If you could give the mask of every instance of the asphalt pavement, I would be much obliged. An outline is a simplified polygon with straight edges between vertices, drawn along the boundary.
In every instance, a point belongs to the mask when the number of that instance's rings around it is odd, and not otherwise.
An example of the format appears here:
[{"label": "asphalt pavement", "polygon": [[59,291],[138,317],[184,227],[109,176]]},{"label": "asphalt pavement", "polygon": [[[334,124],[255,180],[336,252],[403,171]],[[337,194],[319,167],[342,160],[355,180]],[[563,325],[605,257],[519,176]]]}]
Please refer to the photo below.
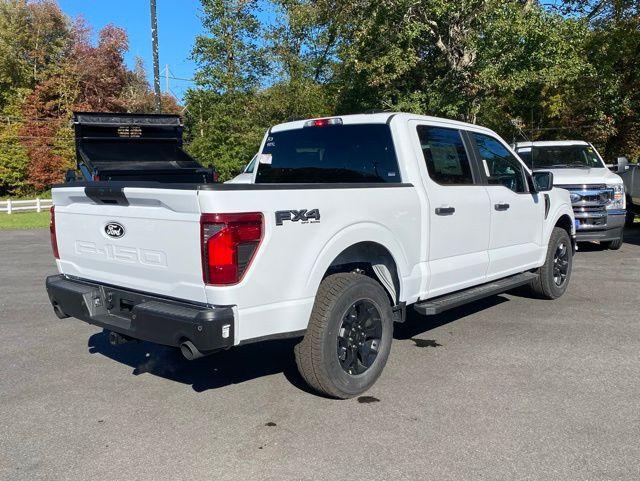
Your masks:
[{"label": "asphalt pavement", "polygon": [[185,361],[176,350],[142,342],[111,348],[102,330],[73,319],[59,320],[53,315],[44,288],[44,277],[55,272],[47,231],[0,231],[0,480],[29,480],[268,480],[506,480],[640,480],[640,227],[627,232],[627,242],[620,251],[605,251],[595,244],[580,247],[568,293],[557,301],[534,300],[521,293],[497,296],[426,319],[411,312],[407,323],[396,326],[391,355],[383,374],[366,397],[344,401],[329,400],[309,393],[297,372],[292,352],[293,340],[248,345],[196,361]]}]

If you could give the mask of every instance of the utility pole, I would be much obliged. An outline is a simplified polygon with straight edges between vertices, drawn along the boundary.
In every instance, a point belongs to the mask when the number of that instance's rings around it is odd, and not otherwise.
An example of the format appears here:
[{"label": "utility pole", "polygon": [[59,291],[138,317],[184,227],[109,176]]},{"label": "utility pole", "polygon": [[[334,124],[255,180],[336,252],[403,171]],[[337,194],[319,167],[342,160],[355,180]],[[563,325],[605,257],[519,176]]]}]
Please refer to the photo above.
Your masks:
[{"label": "utility pole", "polygon": [[161,100],[160,81],[159,66],[158,43],[157,25],[156,4],[156,0],[150,0],[151,16],[151,27],[152,39],[153,61],[154,81],[155,103],[155,109],[156,113],[161,113]]}]

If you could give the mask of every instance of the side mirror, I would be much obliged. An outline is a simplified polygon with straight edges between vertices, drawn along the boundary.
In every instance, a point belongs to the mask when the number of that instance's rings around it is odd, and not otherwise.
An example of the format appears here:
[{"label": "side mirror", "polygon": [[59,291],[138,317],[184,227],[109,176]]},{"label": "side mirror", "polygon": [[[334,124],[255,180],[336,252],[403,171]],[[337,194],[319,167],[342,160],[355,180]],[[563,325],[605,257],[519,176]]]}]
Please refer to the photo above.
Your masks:
[{"label": "side mirror", "polygon": [[66,183],[75,182],[77,179],[75,170],[71,169],[70,169],[66,171],[65,176],[65,181]]},{"label": "side mirror", "polygon": [[628,168],[629,162],[627,158],[625,157],[618,157],[617,160],[617,173],[621,173],[625,172]]},{"label": "side mirror", "polygon": [[537,171],[532,174],[533,184],[536,192],[543,192],[550,191],[553,187],[553,173],[546,171]]}]

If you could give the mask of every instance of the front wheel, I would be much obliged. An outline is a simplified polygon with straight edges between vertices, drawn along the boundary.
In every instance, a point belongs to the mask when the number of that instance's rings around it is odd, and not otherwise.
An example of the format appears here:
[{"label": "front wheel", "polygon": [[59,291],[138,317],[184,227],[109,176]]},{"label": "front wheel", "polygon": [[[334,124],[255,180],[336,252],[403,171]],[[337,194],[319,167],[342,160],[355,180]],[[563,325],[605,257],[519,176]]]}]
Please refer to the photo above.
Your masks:
[{"label": "front wheel", "polygon": [[618,250],[622,247],[623,241],[623,237],[621,236],[620,238],[612,241],[606,241],[599,243],[606,249],[614,250]]},{"label": "front wheel", "polygon": [[324,279],[318,291],[305,337],[295,348],[296,363],[302,376],[313,389],[328,396],[345,399],[362,394],[374,384],[384,368],[390,351],[393,329],[392,323],[393,316],[390,302],[386,292],[378,282],[364,275],[355,273],[337,273]]},{"label": "front wheel", "polygon": [[532,282],[531,287],[534,293],[540,297],[547,299],[555,299],[561,297],[567,289],[572,270],[573,251],[569,234],[563,228],[555,227],[552,232],[549,243],[545,264],[537,270],[537,278]]}]

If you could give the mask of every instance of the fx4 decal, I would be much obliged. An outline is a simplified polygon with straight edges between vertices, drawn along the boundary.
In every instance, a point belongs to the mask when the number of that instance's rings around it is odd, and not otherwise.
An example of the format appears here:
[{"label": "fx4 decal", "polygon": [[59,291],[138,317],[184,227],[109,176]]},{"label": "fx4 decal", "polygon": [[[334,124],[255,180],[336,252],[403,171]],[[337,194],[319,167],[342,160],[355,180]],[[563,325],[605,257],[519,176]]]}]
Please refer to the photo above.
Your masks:
[{"label": "fx4 decal", "polygon": [[300,210],[284,210],[275,212],[276,225],[278,226],[283,225],[284,221],[300,222],[304,224],[310,222],[314,223],[320,221],[320,213],[318,209],[312,209],[310,210],[304,209]]}]

